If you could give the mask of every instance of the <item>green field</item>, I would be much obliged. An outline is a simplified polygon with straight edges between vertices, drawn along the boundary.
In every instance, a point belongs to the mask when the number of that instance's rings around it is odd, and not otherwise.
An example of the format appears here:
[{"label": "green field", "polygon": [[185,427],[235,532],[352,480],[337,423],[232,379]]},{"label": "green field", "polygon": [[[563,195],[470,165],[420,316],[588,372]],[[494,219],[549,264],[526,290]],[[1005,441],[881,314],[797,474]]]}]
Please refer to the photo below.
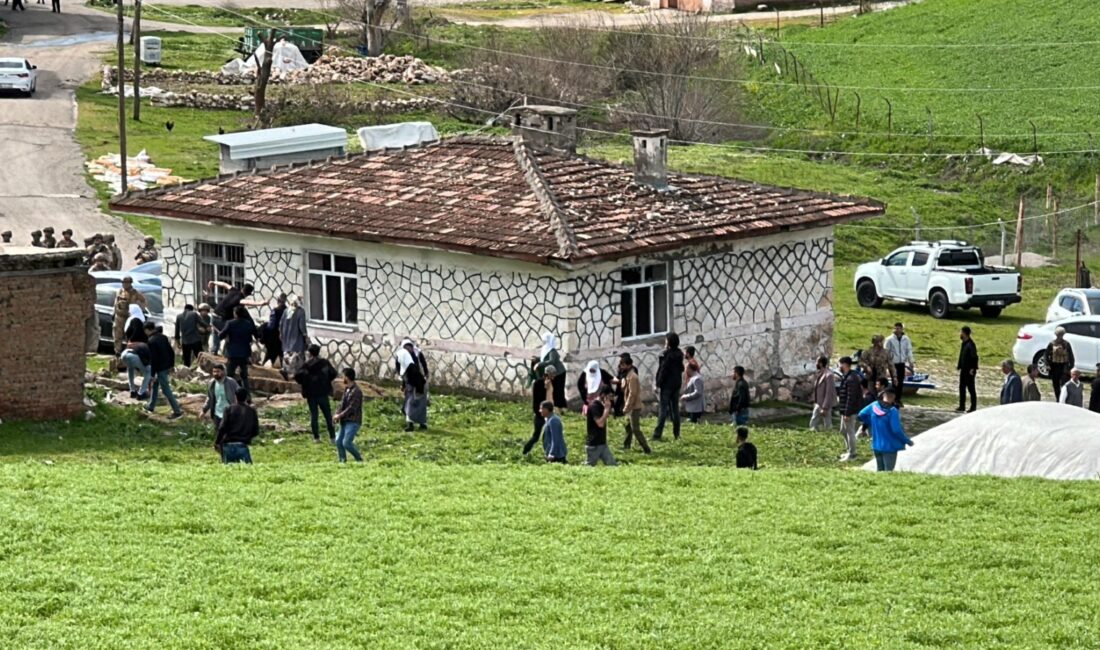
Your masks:
[{"label": "green field", "polygon": [[842,87],[836,124],[831,124],[803,89],[764,89],[769,116],[784,126],[808,126],[832,130],[853,131],[858,92],[862,100],[861,131],[887,132],[887,98],[893,103],[893,133],[921,136],[914,138],[897,137],[889,146],[920,150],[927,148],[928,110],[932,112],[934,138],[932,149],[975,150],[980,145],[978,115],[983,116],[988,146],[1026,153],[1032,151],[1031,120],[1035,122],[1040,151],[1092,148],[1086,132],[1096,132],[1100,124],[1095,112],[1081,109],[1100,100],[1100,89],[1095,72],[1100,62],[1100,50],[1089,44],[1100,25],[1100,15],[1090,3],[1079,0],[1047,0],[1043,2],[1020,2],[1016,0],[928,0],[908,6],[840,21],[824,29],[796,27],[784,31],[780,41],[821,83]]},{"label": "green field", "polygon": [[378,462],[342,467],[302,452],[300,460],[259,447],[254,467],[221,467],[208,457],[183,463],[129,459],[127,447],[139,443],[121,434],[111,440],[119,449],[94,462],[73,462],[49,453],[8,455],[0,470],[0,631],[10,648],[330,648],[383,647],[782,648],[1094,647],[1100,642],[1093,540],[1099,533],[1100,495],[1091,484],[877,475],[826,469],[744,471],[680,466],[603,468]]},{"label": "green field", "polygon": [[[728,425],[686,426],[683,443],[656,443],[654,455],[618,451],[620,468],[553,467],[519,455],[527,429],[527,405],[439,395],[434,398],[430,433],[399,433],[401,418],[392,400],[368,402],[360,442],[368,463],[338,467],[331,446],[309,444],[301,407],[273,416],[279,425],[253,446],[255,467],[218,465],[207,425],[188,419],[165,425],[104,405],[90,423],[5,424],[0,446],[0,635],[18,648],[676,647],[898,647],[1092,647],[1099,643],[1092,540],[1099,532],[1100,495],[1090,483],[881,475],[834,468],[839,436],[788,429],[754,428],[764,469],[756,473],[733,470]],[[570,414],[565,423],[574,463],[582,452],[582,420]]]}]

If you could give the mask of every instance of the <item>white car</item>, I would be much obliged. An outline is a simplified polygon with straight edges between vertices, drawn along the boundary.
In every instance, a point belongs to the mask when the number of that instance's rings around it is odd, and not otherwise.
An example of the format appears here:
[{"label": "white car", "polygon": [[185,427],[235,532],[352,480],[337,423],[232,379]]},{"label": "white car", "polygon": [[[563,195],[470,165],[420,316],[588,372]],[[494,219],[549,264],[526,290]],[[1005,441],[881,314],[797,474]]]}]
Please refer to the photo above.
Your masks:
[{"label": "white car", "polygon": [[1046,321],[1051,322],[1075,316],[1100,314],[1100,289],[1067,288],[1060,291],[1052,302],[1047,312]]},{"label": "white car", "polygon": [[1049,369],[1046,357],[1046,348],[1055,337],[1054,330],[1060,326],[1066,328],[1065,338],[1072,346],[1074,357],[1074,366],[1084,374],[1095,375],[1098,361],[1100,363],[1100,316],[1079,316],[1049,323],[1025,325],[1019,330],[1013,352],[1014,361],[1024,367],[1029,364],[1035,364],[1041,377],[1049,377]]},{"label": "white car", "polygon": [[9,57],[0,59],[0,91],[7,90],[21,91],[26,96],[30,96],[36,91],[37,67],[31,64],[27,59]]},{"label": "white car", "polygon": [[1012,269],[985,265],[981,249],[961,241],[947,241],[929,242],[917,241],[894,251],[882,259],[860,265],[854,275],[854,286],[858,302],[862,307],[877,308],[885,299],[926,305],[934,318],[946,318],[953,308],[979,308],[984,317],[997,317],[1006,306],[1021,302],[1022,276]]}]

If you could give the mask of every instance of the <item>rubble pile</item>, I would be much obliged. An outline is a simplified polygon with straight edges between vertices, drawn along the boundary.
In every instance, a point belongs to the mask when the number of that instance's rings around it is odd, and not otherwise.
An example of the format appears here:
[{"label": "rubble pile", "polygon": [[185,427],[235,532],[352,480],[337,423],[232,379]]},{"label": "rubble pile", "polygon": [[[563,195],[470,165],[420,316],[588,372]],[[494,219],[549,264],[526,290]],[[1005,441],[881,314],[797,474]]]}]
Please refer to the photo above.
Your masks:
[{"label": "rubble pile", "polygon": [[294,71],[287,74],[282,83],[307,84],[370,82],[375,83],[401,83],[411,86],[449,81],[449,75],[444,69],[428,65],[421,60],[411,55],[400,56],[388,55],[370,58],[336,56],[327,52],[308,68]]},{"label": "rubble pile", "polygon": [[252,96],[247,94],[219,94],[196,91],[174,92],[168,91],[151,96],[151,103],[158,106],[169,107],[185,107],[212,110],[230,110],[251,111],[254,107],[254,101]]}]

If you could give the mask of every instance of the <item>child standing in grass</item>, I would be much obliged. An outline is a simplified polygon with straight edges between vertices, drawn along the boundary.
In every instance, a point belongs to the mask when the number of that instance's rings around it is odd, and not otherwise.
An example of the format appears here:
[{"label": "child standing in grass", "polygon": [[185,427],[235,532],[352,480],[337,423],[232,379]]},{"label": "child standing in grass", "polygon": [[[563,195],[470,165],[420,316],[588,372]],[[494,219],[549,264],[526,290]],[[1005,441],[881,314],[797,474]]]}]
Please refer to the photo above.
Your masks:
[{"label": "child standing in grass", "polygon": [[703,379],[699,366],[694,360],[687,364],[686,371],[687,380],[685,390],[680,399],[691,423],[697,423],[705,410],[705,396]]},{"label": "child standing in grass", "polygon": [[887,388],[879,399],[861,411],[859,417],[871,430],[872,448],[876,461],[877,471],[890,472],[894,470],[898,452],[913,444],[912,440],[906,436],[902,428],[899,412],[895,404],[896,395],[893,388]]}]

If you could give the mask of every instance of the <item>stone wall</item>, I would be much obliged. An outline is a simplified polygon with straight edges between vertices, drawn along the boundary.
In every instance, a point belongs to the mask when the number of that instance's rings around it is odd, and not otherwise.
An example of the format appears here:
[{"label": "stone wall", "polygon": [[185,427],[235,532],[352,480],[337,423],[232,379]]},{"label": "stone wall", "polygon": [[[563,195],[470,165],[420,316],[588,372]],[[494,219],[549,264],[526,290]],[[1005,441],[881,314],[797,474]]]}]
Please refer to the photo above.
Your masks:
[{"label": "stone wall", "polygon": [[95,298],[94,280],[87,272],[81,249],[56,249],[46,253],[42,248],[0,247],[0,393],[0,418],[41,420],[64,419],[81,415],[84,411],[85,336],[87,319],[93,314]]},{"label": "stone wall", "polygon": [[[558,334],[570,368],[570,387],[581,367],[590,359],[599,359],[612,369],[619,354],[627,350],[635,356],[647,388],[652,384],[663,337],[622,342],[619,297],[622,267],[657,261],[669,262],[672,276],[671,328],[681,333],[682,345],[696,345],[703,361],[711,408],[721,408],[728,399],[729,374],[735,365],[745,365],[758,398],[803,398],[808,392],[807,379],[819,354],[832,352],[832,230],[821,229],[689,249],[670,254],[608,263],[575,272],[510,261],[441,252],[165,221],[166,306],[177,309],[194,295],[190,277],[194,240],[245,244],[247,276],[263,298],[283,292],[302,294],[306,282],[303,251],[316,250],[357,256],[359,323],[349,328],[310,325],[313,337],[337,365],[352,365],[366,378],[393,378],[393,345],[407,334],[418,340],[431,360],[434,383],[500,394],[523,394],[527,357],[539,348],[542,331]],[[266,308],[255,315],[266,319]]]}]

